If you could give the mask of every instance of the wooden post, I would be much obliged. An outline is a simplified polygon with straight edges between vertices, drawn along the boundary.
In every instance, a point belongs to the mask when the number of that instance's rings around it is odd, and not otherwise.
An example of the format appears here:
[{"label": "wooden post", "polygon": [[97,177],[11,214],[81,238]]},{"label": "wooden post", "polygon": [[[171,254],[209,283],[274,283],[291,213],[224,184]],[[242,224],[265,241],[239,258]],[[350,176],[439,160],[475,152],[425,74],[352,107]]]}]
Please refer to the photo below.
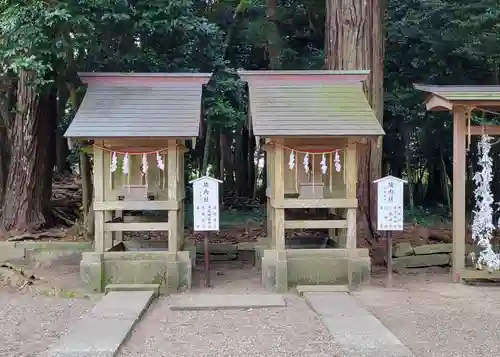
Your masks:
[{"label": "wooden post", "polygon": [[[99,148],[94,151],[93,179],[94,193],[94,201],[103,202],[104,200],[104,151]],[[94,237],[95,250],[96,252],[103,253],[105,250],[105,233],[104,228],[105,212],[100,210],[98,211],[94,211],[95,227]],[[104,142],[97,142],[95,143],[102,146]]]},{"label": "wooden post", "polygon": [[[178,201],[178,178],[179,174],[178,169],[178,149],[176,139],[168,139],[168,153],[167,157],[168,175],[168,201]],[[169,210],[168,213],[169,230],[168,235],[168,249],[169,253],[176,253],[178,249],[178,231],[179,227],[178,222],[178,210]]]},{"label": "wooden post", "polygon": [[275,244],[275,237],[273,237],[273,230],[272,232],[274,210],[271,204],[271,200],[273,199],[273,189],[274,191],[273,174],[274,170],[273,169],[274,162],[273,160],[274,148],[271,149],[267,149],[266,154],[266,177],[267,181],[266,194],[266,203],[267,201],[266,211],[267,235],[271,242],[272,246],[276,245]]},{"label": "wooden post", "polygon": [[454,105],[453,108],[453,204],[452,214],[453,228],[453,244],[452,257],[453,263],[452,270],[454,282],[460,282],[460,275],[465,266],[465,251],[466,213],[465,209],[466,205],[465,195],[466,181],[466,107]]},{"label": "wooden post", "polygon": [[[284,138],[278,138],[274,149],[273,160],[273,178],[272,182],[273,192],[273,199],[282,202],[284,199],[284,150],[283,146],[284,142]],[[272,226],[274,245],[274,249],[279,250],[285,250],[285,236],[284,223],[285,219],[284,212],[284,208],[274,208],[274,212]]]},{"label": "wooden post", "polygon": [[[357,160],[356,143],[350,138],[347,148],[345,161],[346,179],[346,197],[356,199],[357,172]],[[348,208],[346,217],[347,221],[346,244],[345,248],[351,249],[355,249],[357,243],[356,220],[357,208]]]},{"label": "wooden post", "polygon": [[178,217],[178,249],[183,249],[184,245],[184,207],[185,193],[184,170],[184,155],[186,151],[186,147],[183,147],[178,150],[178,176],[179,174],[178,193],[179,206]]}]

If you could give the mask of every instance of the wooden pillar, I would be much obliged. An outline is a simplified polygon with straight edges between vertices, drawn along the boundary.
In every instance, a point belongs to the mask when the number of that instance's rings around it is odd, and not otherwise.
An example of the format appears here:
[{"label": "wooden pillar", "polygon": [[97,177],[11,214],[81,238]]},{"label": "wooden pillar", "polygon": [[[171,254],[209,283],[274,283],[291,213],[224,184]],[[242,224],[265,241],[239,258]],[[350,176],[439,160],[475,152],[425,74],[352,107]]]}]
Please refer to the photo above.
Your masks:
[{"label": "wooden pillar", "polygon": [[[284,149],[283,147],[284,139],[280,138],[276,140],[273,157],[273,179],[272,183],[273,193],[273,200],[280,202],[283,202],[284,198]],[[285,238],[284,223],[285,219],[284,214],[284,208],[274,208],[273,213],[272,232],[274,244],[274,249],[279,250],[285,250]]]},{"label": "wooden pillar", "polygon": [[[167,182],[168,188],[168,201],[178,201],[178,180],[179,176],[178,163],[178,149],[176,139],[168,139],[168,152],[167,156],[168,176]],[[178,210],[169,210],[168,213],[169,230],[168,235],[168,251],[171,253],[176,253],[178,249],[178,232],[179,228],[178,219]]]},{"label": "wooden pillar", "polygon": [[[357,156],[356,143],[350,139],[346,151],[345,165],[346,175],[346,197],[356,199],[357,171]],[[355,249],[357,243],[356,220],[357,208],[348,208],[346,216],[347,222],[346,241],[345,248],[351,249]]]},{"label": "wooden pillar", "polygon": [[275,241],[273,237],[272,232],[274,210],[271,204],[271,200],[273,199],[273,191],[274,187],[273,182],[273,156],[274,150],[273,148],[267,149],[266,154],[266,179],[267,183],[266,188],[266,213],[267,235],[272,243],[273,247]]},{"label": "wooden pillar", "polygon": [[466,223],[466,198],[465,193],[466,183],[466,107],[454,105],[453,108],[453,204],[452,212],[453,230],[452,272],[454,282],[460,282],[460,275],[465,266],[465,245]]},{"label": "wooden pillar", "polygon": [[[100,202],[104,202],[104,151],[98,147],[94,152],[93,178],[94,194],[94,201]],[[105,213],[104,211],[95,211],[94,214],[95,224],[94,241],[95,247],[95,251],[102,254],[105,250],[105,233],[104,229]],[[97,142],[95,143],[102,146],[104,144],[101,142]]]},{"label": "wooden pillar", "polygon": [[178,247],[179,249],[183,249],[184,243],[184,208],[185,192],[184,169],[184,157],[186,150],[185,146],[179,150],[178,155],[178,173],[179,177],[178,190],[179,208],[178,215]]}]

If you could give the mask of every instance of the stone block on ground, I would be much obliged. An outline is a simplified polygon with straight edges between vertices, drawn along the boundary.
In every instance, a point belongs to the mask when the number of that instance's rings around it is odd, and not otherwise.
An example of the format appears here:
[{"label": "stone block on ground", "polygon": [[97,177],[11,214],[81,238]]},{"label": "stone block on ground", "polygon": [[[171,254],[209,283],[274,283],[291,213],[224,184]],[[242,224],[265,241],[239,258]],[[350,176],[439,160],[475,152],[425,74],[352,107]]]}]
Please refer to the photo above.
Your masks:
[{"label": "stone block on ground", "polygon": [[335,341],[342,349],[347,357],[414,357],[413,353],[388,329],[374,316],[357,301],[356,298],[345,293],[318,293],[306,292],[304,297],[309,306],[318,314]]},{"label": "stone block on ground", "polygon": [[398,243],[394,245],[393,249],[393,253],[392,255],[393,257],[397,257],[410,256],[416,254],[414,253],[414,249],[409,242],[402,242],[402,243]]},{"label": "stone block on ground", "polygon": [[393,260],[393,263],[396,269],[405,268],[420,268],[434,266],[448,266],[450,262],[450,258],[449,254],[431,254],[429,255],[420,255],[400,257]]},{"label": "stone block on ground", "polygon": [[286,304],[282,296],[275,294],[212,294],[206,293],[208,294],[182,294],[173,296],[170,308],[172,310],[197,311],[202,310],[244,309],[266,308],[281,307],[285,307]]},{"label": "stone block on ground", "polygon": [[451,253],[453,245],[450,243],[443,243],[439,244],[431,244],[414,247],[414,251],[416,255],[429,255],[434,254]]},{"label": "stone block on ground", "polygon": [[[236,255],[237,251],[237,246],[229,243],[213,243],[209,245],[209,253],[214,254],[232,254]],[[199,255],[204,253],[204,247],[203,243],[200,243],[196,245],[196,251]]]},{"label": "stone block on ground", "polygon": [[115,356],[118,350],[136,323],[150,304],[154,297],[154,291],[138,291],[124,292],[113,291],[108,294],[86,315],[75,323],[66,335],[65,335],[42,356],[47,357],[60,357],[89,356],[110,357]]}]

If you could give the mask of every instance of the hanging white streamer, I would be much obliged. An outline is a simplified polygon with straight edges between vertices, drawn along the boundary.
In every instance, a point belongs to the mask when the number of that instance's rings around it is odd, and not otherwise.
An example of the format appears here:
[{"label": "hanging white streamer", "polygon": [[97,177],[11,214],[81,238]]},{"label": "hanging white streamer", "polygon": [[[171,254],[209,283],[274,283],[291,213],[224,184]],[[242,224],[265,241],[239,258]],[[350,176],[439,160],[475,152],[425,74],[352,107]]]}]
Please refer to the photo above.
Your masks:
[{"label": "hanging white streamer", "polygon": [[147,173],[148,169],[148,163],[147,154],[143,153],[145,154],[142,154],[142,160],[141,171],[144,176]]},{"label": "hanging white streamer", "polygon": [[325,175],[327,171],[328,166],[327,165],[326,156],[324,152],[322,155],[322,159],[320,163],[322,174]]},{"label": "hanging white streamer", "polygon": [[341,170],[340,156],[338,151],[339,150],[335,151],[334,161],[334,165],[337,172],[340,172]]},{"label": "hanging white streamer", "polygon": [[476,186],[474,193],[476,201],[476,206],[473,212],[472,233],[472,238],[482,250],[477,261],[477,266],[480,270],[483,265],[487,266],[489,271],[493,271],[500,270],[500,255],[495,253],[490,242],[492,238],[495,227],[493,223],[493,207],[494,199],[491,190],[490,185],[493,178],[492,169],[492,160],[490,156],[491,144],[492,138],[484,133],[478,143],[478,152],[479,156],[478,165],[480,168],[473,178]]},{"label": "hanging white streamer", "polygon": [[304,168],[307,175],[309,172],[309,155],[307,152],[304,157],[303,164],[304,164]]},{"label": "hanging white streamer", "polygon": [[118,166],[118,160],[116,152],[113,152],[111,161],[110,170],[112,173],[116,171]]},{"label": "hanging white streamer", "polygon": [[160,152],[157,152],[156,155],[157,166],[160,170],[164,171],[165,168],[164,163],[161,156]]},{"label": "hanging white streamer", "polygon": [[295,166],[295,155],[293,149],[290,153],[289,162],[289,166],[290,170],[293,170]]},{"label": "hanging white streamer", "polygon": [[129,171],[129,154],[127,153],[125,153],[123,163],[123,173],[126,175],[128,175]]}]

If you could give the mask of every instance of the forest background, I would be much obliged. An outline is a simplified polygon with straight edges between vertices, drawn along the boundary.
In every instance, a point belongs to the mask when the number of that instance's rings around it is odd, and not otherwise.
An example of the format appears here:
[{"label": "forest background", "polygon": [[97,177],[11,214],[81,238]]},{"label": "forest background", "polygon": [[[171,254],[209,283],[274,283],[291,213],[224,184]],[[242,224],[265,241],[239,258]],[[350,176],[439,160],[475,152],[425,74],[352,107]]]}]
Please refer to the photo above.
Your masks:
[{"label": "forest background", "polygon": [[[194,149],[186,155],[186,175],[191,176],[209,169],[212,175],[224,180],[224,207],[231,212],[246,206],[245,220],[252,216],[259,220],[265,192],[265,175],[255,164],[264,154],[247,128],[248,95],[244,84],[235,73],[237,69],[261,70],[368,69],[372,71],[366,86],[367,96],[386,132],[382,146],[374,143],[361,153],[358,192],[366,242],[372,241],[375,235],[372,179],[387,174],[407,179],[407,218],[412,224],[431,225],[446,222],[450,214],[452,171],[452,127],[450,114],[425,113],[422,94],[413,89],[412,83],[445,84],[499,84],[500,2],[492,0],[482,0],[466,5],[457,0],[174,0],[0,0],[0,227],[6,237],[25,232],[32,232],[58,225],[79,226],[91,206],[91,155],[78,147],[70,148],[62,135],[76,112],[85,90],[77,78],[76,72],[214,72],[203,96],[203,133]],[[474,140],[468,156],[467,188],[469,213],[473,205],[472,180],[476,165]],[[500,146],[493,146],[493,166],[499,166]],[[473,117],[478,122],[498,120],[496,115]],[[500,196],[500,180],[493,180],[493,193]],[[75,181],[75,171],[82,175]]]}]

